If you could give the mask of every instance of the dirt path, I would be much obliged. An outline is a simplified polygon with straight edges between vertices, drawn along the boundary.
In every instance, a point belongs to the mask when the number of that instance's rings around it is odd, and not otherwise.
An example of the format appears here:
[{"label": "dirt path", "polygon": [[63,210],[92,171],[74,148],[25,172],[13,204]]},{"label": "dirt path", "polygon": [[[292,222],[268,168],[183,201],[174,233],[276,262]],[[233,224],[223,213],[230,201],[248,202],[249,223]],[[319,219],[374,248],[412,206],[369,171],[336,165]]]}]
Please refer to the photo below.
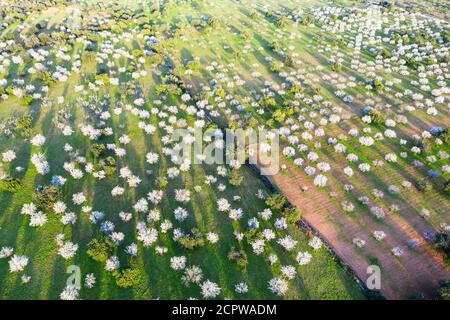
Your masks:
[{"label": "dirt path", "polygon": [[[287,164],[287,171],[268,177],[291,202],[301,210],[303,218],[320,233],[325,240],[330,244],[341,259],[352,268],[360,279],[365,282],[368,276],[367,267],[376,261],[381,267],[381,292],[387,299],[406,299],[417,293],[423,293],[427,299],[434,297],[439,280],[450,277],[450,269],[444,265],[442,258],[433,251],[425,241],[420,241],[418,249],[412,250],[406,249],[406,241],[412,238],[422,239],[421,233],[430,228],[420,217],[404,219],[401,215],[387,216],[382,225],[378,224],[370,217],[369,213],[352,218],[343,213],[334,201],[323,191],[317,189],[303,172]],[[388,233],[384,241],[379,242],[370,235],[375,230],[383,229],[384,224],[396,231]],[[398,259],[391,253],[391,249],[397,245],[405,248],[404,254]],[[357,248],[351,241],[356,237],[363,239],[367,242],[363,249]],[[304,192],[300,190],[302,186],[306,186],[310,189]]]}]

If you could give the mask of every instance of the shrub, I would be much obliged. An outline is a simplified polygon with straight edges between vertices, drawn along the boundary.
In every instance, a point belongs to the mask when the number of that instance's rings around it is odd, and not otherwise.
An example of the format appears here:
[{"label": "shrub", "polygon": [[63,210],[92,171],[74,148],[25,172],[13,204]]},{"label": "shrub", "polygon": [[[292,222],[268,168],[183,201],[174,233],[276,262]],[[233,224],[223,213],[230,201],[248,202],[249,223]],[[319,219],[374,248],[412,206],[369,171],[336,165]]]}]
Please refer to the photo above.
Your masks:
[{"label": "shrub", "polygon": [[100,71],[98,72],[102,74],[99,74],[95,75],[95,80],[98,81],[102,81],[105,85],[109,84],[109,76],[105,73],[107,72],[102,72]]},{"label": "shrub", "polygon": [[42,70],[38,72],[37,75],[41,80],[44,84],[50,87],[51,86],[56,82],[51,76],[49,72],[44,70]]},{"label": "shrub", "polygon": [[128,268],[124,270],[117,274],[116,278],[116,282],[117,286],[124,288],[128,288],[136,285],[140,283],[141,278],[140,273],[138,270],[132,268]]},{"label": "shrub", "polygon": [[441,300],[450,300],[450,280],[443,280],[439,282],[439,287],[438,291],[439,297]]},{"label": "shrub", "polygon": [[161,176],[156,179],[156,183],[160,190],[161,189],[165,189],[167,187],[168,183],[168,179],[164,176]]},{"label": "shrub", "polygon": [[303,93],[304,89],[301,86],[297,85],[292,85],[287,92],[289,94],[294,95]]},{"label": "shrub", "polygon": [[375,109],[371,109],[369,112],[370,117],[371,115],[372,122],[379,125],[380,124],[384,123],[386,116],[379,111],[380,110]]},{"label": "shrub", "polygon": [[16,192],[20,189],[21,185],[21,183],[19,179],[11,177],[8,177],[0,181],[0,189],[9,192]]},{"label": "shrub", "polygon": [[54,203],[55,203],[61,199],[61,197],[60,190],[56,187],[51,185],[41,188],[43,189],[36,192],[35,192],[33,196],[34,200],[38,206],[39,207],[44,211],[51,211],[53,207]]},{"label": "shrub", "polygon": [[113,244],[110,239],[106,238],[107,237],[103,237],[99,239],[92,239],[88,244],[87,254],[95,261],[104,262],[107,260],[112,253],[113,249]]},{"label": "shrub", "polygon": [[251,228],[244,232],[246,239],[247,237],[248,241],[252,241],[258,238],[259,236],[258,229],[254,228]]},{"label": "shrub", "polygon": [[418,191],[423,192],[427,192],[432,190],[433,188],[433,186],[431,182],[430,182],[426,179],[421,179],[416,183],[416,187]]},{"label": "shrub", "polygon": [[306,15],[306,16],[302,18],[301,23],[303,25],[309,25],[313,23],[314,21],[314,17],[311,15]]},{"label": "shrub", "polygon": [[104,144],[93,144],[90,148],[91,151],[94,156],[95,157],[97,158],[101,156],[104,152],[106,148]]},{"label": "shrub", "polygon": [[384,58],[390,58],[392,57],[392,53],[385,49],[381,49],[376,52],[375,56],[382,56]]},{"label": "shrub", "polygon": [[376,79],[375,78],[372,82],[372,85],[375,90],[375,91],[379,92],[384,90],[384,86],[382,82],[380,80]]},{"label": "shrub", "polygon": [[331,70],[335,72],[339,71],[340,70],[342,66],[339,62],[335,62],[331,67]]},{"label": "shrub", "polygon": [[413,58],[406,58],[405,61],[406,61],[406,65],[415,70],[417,70],[420,65],[420,63],[416,60]]},{"label": "shrub", "polygon": [[281,16],[277,18],[276,23],[277,27],[281,28],[285,26],[286,26],[286,25],[288,21],[288,20],[285,16]]},{"label": "shrub", "polygon": [[239,171],[237,170],[232,170],[230,175],[229,182],[230,184],[234,186],[238,186],[242,183],[243,179],[243,176],[239,174]]},{"label": "shrub", "polygon": [[275,73],[280,72],[283,65],[283,64],[277,61],[272,61],[270,65],[270,71]]},{"label": "shrub", "polygon": [[269,45],[269,46],[272,50],[277,51],[280,49],[280,46],[278,42],[276,41],[272,41]]},{"label": "shrub", "polygon": [[443,142],[444,143],[448,145],[450,144],[450,131],[447,129],[446,129],[438,136]]},{"label": "shrub", "polygon": [[273,119],[281,123],[283,123],[285,121],[286,115],[284,111],[280,109],[279,109],[275,111],[272,116]]},{"label": "shrub", "polygon": [[150,62],[151,62],[156,65],[157,65],[161,64],[164,60],[164,58],[161,54],[157,53],[154,53],[150,58]]},{"label": "shrub", "polygon": [[193,228],[190,232],[179,239],[178,241],[181,246],[186,249],[192,250],[196,248],[199,248],[204,246],[204,239],[202,235],[198,229]]},{"label": "shrub", "polygon": [[141,58],[139,57],[143,57],[143,55],[144,55],[142,51],[137,49],[134,49],[132,52],[133,57],[136,59]]},{"label": "shrub", "polygon": [[23,106],[27,106],[30,105],[33,100],[33,97],[30,95],[26,95],[24,96],[19,100],[19,104]]},{"label": "shrub", "polygon": [[294,59],[291,55],[285,54],[283,57],[283,62],[285,66],[289,67],[293,67],[294,65]]},{"label": "shrub", "polygon": [[166,94],[168,92],[168,88],[167,85],[163,84],[158,84],[157,86],[156,84],[155,90],[157,95],[160,96]]},{"label": "shrub", "polygon": [[449,195],[450,195],[450,180],[449,180],[445,182],[443,192]]},{"label": "shrub", "polygon": [[293,224],[297,222],[301,217],[300,213],[297,207],[287,207],[283,210],[282,215],[285,219],[286,217],[287,222],[291,224]]},{"label": "shrub", "polygon": [[436,235],[436,240],[435,245],[436,249],[444,253],[445,254],[447,259],[450,259],[450,236],[449,232],[441,232]]},{"label": "shrub", "polygon": [[106,175],[110,175],[114,173],[116,168],[116,161],[113,157],[109,156],[104,159],[100,160],[99,164],[100,170],[104,170],[104,171]]},{"label": "shrub", "polygon": [[276,106],[276,100],[274,98],[268,97],[264,97],[259,101],[260,105],[264,107],[265,108],[273,107]]},{"label": "shrub", "polygon": [[267,206],[274,210],[281,210],[284,206],[286,203],[286,199],[283,195],[279,194],[275,194],[268,197],[265,202]]},{"label": "shrub", "polygon": [[247,266],[248,262],[247,254],[243,251],[239,250],[235,250],[234,246],[228,254],[228,259],[236,262],[236,264],[240,267],[244,268]]}]

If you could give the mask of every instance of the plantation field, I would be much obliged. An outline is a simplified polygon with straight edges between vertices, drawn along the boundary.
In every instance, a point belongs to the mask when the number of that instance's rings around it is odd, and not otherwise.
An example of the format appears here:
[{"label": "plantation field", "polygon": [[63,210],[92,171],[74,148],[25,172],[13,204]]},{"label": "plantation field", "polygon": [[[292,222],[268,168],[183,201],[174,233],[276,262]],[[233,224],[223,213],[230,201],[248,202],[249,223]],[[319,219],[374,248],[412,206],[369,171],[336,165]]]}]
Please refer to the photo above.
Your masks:
[{"label": "plantation field", "polygon": [[[381,271],[381,287],[369,292],[370,297],[381,295],[389,299],[438,298],[438,288],[450,275],[448,260],[450,232],[449,30],[444,3],[433,1],[427,14],[412,10],[400,2],[390,5],[361,1],[233,1],[117,1],[31,1],[22,7],[9,0],[0,8],[0,196],[0,299],[364,299],[368,296],[338,260],[349,266],[365,288],[368,266],[378,266]],[[280,172],[268,178],[279,192],[274,192],[248,164],[195,164],[190,161],[177,162],[176,152],[182,143],[174,140],[175,129],[188,129],[182,142],[192,144],[194,128],[216,129],[214,141],[224,142],[219,133],[227,128],[272,130],[280,136]],[[321,238],[295,224],[301,219],[311,225]],[[79,272],[79,287],[71,281],[71,265]],[[325,240],[338,256],[332,256],[320,239]]]}]

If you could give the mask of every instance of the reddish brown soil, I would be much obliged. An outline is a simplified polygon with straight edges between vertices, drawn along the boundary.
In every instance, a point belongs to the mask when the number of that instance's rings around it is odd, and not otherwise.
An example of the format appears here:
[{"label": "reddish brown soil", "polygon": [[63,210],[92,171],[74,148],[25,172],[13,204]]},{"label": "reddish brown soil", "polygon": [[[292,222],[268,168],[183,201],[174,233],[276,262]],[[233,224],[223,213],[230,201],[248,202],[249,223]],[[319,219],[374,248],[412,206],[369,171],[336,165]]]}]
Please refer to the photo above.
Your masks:
[{"label": "reddish brown soil", "polygon": [[[345,214],[331,197],[325,192],[316,188],[308,177],[302,171],[287,164],[288,168],[282,173],[269,177],[291,203],[299,208],[304,219],[321,234],[324,239],[330,244],[342,261],[350,266],[364,283],[368,277],[367,268],[376,259],[381,267],[381,292],[387,299],[409,299],[413,294],[423,293],[427,299],[435,296],[439,280],[450,277],[450,270],[444,263],[442,258],[422,239],[418,248],[410,251],[406,246],[406,240],[413,238],[423,239],[420,234],[431,227],[419,216],[405,215],[388,215],[381,225],[372,218],[369,213],[351,217]],[[383,224],[396,232],[389,232],[382,242],[375,240],[371,235],[372,231],[383,229]],[[399,245],[404,248],[404,254],[400,257],[396,257],[391,253],[391,249]],[[366,245],[361,249],[356,247],[351,241],[356,237],[366,240]],[[301,186],[307,186],[309,190],[302,192]]]}]

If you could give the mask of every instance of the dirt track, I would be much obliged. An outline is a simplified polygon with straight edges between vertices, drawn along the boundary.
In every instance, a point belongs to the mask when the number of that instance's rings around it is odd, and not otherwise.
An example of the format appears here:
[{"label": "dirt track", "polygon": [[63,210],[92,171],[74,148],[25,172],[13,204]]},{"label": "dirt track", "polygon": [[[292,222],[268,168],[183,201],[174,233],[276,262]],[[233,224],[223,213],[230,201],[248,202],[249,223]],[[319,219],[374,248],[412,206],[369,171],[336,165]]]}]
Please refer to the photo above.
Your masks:
[{"label": "dirt track", "polygon": [[[287,172],[268,177],[288,199],[291,203],[299,208],[304,219],[321,234],[324,239],[331,245],[338,256],[351,267],[359,278],[365,282],[368,276],[367,268],[370,264],[374,264],[374,257],[381,268],[381,293],[388,299],[409,299],[413,294],[422,293],[427,298],[433,298],[440,279],[450,278],[450,270],[445,265],[441,257],[434,252],[425,241],[421,241],[414,251],[406,249],[403,255],[399,258],[394,256],[391,252],[391,248],[401,244],[403,248],[407,240],[413,238],[422,238],[421,233],[430,228],[419,217],[406,221],[401,215],[387,216],[384,223],[399,231],[394,234],[390,233],[383,242],[379,242],[371,236],[371,232],[380,228],[368,215],[352,218],[344,214],[329,196],[324,192],[316,188],[305,174],[296,168],[286,164],[288,167]],[[365,240],[366,244],[363,249],[359,249],[351,242],[355,236]],[[307,186],[309,190],[302,192],[301,186]]]}]

